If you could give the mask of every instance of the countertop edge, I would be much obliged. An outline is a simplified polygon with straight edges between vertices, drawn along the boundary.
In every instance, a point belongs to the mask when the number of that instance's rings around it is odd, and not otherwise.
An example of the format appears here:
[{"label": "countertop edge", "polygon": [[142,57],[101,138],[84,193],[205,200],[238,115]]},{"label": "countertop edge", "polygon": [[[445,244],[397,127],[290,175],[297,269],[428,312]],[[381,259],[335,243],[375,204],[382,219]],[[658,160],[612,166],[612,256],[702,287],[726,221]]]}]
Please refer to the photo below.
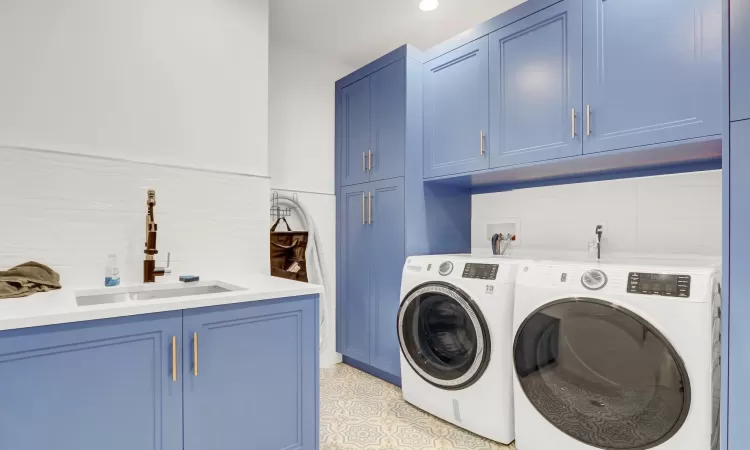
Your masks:
[{"label": "countertop edge", "polygon": [[[194,296],[183,299],[155,302],[143,302],[113,305],[102,305],[91,307],[79,307],[75,304],[73,290],[68,290],[64,292],[54,292],[39,294],[22,299],[9,299],[0,301],[21,301],[31,306],[28,315],[18,315],[14,317],[1,317],[2,309],[0,309],[0,332],[72,323],[111,319],[141,315],[162,313],[166,312],[219,306],[313,295],[319,296],[324,293],[323,287],[318,285],[310,284],[305,286],[292,288],[287,287],[256,291],[240,291],[213,296]],[[60,310],[45,312],[43,302],[35,306],[33,302],[35,296],[52,294],[62,297],[73,297],[73,305],[63,305]],[[245,283],[234,283],[241,286]],[[39,309],[34,312],[34,306]]]}]

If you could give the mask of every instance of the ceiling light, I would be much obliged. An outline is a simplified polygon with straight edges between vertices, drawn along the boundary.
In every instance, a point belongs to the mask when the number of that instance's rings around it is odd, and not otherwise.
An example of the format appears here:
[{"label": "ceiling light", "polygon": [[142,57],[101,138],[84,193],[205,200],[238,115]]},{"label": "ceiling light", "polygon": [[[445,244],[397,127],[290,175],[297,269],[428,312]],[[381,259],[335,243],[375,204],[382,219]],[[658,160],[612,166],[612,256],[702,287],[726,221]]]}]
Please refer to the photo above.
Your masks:
[{"label": "ceiling light", "polygon": [[419,6],[422,11],[426,11],[426,12],[435,10],[439,5],[439,1],[437,0],[421,0]]}]

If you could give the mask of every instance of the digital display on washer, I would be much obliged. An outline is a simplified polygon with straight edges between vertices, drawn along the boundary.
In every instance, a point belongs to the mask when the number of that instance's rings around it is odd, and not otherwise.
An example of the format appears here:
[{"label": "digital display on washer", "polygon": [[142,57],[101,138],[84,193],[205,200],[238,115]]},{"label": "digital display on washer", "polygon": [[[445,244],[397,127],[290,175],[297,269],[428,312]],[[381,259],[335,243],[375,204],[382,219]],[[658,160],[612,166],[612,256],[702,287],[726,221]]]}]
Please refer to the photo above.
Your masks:
[{"label": "digital display on washer", "polygon": [[483,264],[467,263],[464,267],[462,278],[488,279],[495,280],[496,278],[499,265],[495,264]]},{"label": "digital display on washer", "polygon": [[632,293],[678,297],[690,297],[690,285],[691,277],[686,275],[658,274],[630,272],[629,276],[627,292]]}]

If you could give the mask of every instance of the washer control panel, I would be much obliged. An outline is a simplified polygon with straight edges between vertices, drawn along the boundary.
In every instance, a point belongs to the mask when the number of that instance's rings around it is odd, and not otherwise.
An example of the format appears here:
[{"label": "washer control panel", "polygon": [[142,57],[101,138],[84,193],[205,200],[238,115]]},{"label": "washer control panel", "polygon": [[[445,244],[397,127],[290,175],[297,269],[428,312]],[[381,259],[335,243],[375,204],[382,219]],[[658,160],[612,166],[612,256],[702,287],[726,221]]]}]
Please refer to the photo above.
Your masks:
[{"label": "washer control panel", "polygon": [[650,295],[655,295],[686,298],[690,296],[690,289],[691,279],[690,275],[660,274],[631,272],[629,275],[627,292]]},{"label": "washer control panel", "polygon": [[480,279],[495,280],[497,276],[499,265],[495,264],[487,264],[467,263],[464,267],[462,277],[465,278]]}]

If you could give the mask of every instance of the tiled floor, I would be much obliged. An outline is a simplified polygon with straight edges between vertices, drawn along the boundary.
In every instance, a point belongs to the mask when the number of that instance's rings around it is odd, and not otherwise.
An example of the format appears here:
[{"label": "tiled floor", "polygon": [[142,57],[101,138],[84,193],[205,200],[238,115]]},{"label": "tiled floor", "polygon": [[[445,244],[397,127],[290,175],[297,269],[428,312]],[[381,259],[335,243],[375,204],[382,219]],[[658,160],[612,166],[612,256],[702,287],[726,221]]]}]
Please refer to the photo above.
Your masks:
[{"label": "tiled floor", "polygon": [[320,404],[321,420],[321,450],[433,449],[440,450],[461,449],[484,450],[505,450],[514,449],[482,438],[434,417],[410,405],[403,400],[400,389],[344,364],[339,364],[333,368],[321,370]]}]

